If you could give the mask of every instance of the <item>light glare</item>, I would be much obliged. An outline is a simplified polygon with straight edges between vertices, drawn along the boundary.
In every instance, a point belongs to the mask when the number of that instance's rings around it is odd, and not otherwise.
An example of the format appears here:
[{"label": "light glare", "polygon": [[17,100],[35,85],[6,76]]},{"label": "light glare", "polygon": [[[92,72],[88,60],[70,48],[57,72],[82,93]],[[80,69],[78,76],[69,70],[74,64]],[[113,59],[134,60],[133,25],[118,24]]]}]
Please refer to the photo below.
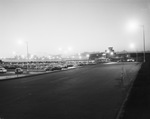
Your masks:
[{"label": "light glare", "polygon": [[138,29],[139,25],[138,21],[134,20],[130,21],[127,26],[127,27],[129,31],[136,31]]},{"label": "light glare", "polygon": [[130,45],[130,48],[134,49],[135,47],[135,46],[132,42]]}]

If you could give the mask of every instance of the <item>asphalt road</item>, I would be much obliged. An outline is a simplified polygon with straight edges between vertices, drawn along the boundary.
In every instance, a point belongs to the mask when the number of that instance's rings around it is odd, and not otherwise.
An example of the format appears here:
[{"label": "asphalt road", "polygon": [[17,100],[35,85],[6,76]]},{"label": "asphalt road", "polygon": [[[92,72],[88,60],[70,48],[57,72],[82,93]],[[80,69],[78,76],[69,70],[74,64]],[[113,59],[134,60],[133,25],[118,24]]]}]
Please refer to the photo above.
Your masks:
[{"label": "asphalt road", "polygon": [[[89,66],[84,67],[71,70],[53,73],[47,74],[31,77],[22,78],[13,80],[1,81],[0,84],[0,118],[3,119],[114,119],[125,97],[125,93],[128,86],[130,80],[133,80],[140,66],[135,63],[121,63],[117,64],[101,64]],[[120,81],[121,73],[123,70],[125,75],[124,81]]]}]

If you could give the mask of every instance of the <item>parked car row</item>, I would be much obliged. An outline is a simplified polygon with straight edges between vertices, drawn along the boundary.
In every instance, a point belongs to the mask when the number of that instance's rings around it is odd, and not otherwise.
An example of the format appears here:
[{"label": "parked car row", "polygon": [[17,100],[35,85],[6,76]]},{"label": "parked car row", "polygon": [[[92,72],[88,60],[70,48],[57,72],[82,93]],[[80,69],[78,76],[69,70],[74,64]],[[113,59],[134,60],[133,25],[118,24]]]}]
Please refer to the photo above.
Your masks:
[{"label": "parked car row", "polygon": [[55,66],[53,67],[47,67],[43,70],[48,71],[61,70],[64,68],[68,68],[67,67]]},{"label": "parked car row", "polygon": [[54,62],[50,63],[46,62],[34,62],[27,64],[27,62],[25,63],[26,62],[20,63],[22,62],[16,63],[18,62],[14,63],[6,63],[2,64],[2,66],[0,68],[0,73],[5,73],[10,70],[12,71],[12,69],[15,73],[16,74],[22,74],[27,68],[31,70],[38,70],[42,71],[40,70],[48,71],[61,70],[65,68],[80,66],[82,66],[94,64],[93,62],[87,61],[65,61],[63,62]]},{"label": "parked car row", "polygon": [[[22,74],[23,73],[23,69],[19,68],[17,68],[14,70],[15,74]],[[7,69],[3,68],[5,67],[0,67],[0,73],[7,73]]]}]

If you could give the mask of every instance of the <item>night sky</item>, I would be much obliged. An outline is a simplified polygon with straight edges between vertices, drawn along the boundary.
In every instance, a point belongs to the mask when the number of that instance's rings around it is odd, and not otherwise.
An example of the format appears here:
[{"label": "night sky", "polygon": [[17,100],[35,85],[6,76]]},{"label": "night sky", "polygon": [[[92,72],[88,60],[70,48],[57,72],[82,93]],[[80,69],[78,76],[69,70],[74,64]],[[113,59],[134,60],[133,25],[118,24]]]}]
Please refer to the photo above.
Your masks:
[{"label": "night sky", "polygon": [[[28,42],[29,53],[37,55],[60,54],[67,54],[83,52],[91,52],[96,51],[103,52],[110,46],[114,47],[114,51],[124,51],[122,50],[132,51],[136,50],[141,52],[143,49],[142,28],[138,27],[134,30],[130,30],[129,23],[130,21],[136,22],[140,25],[144,25],[146,45],[146,50],[150,50],[150,0],[0,0],[0,57],[11,57],[14,55],[26,55],[27,45]],[[134,48],[129,46],[134,43]]]}]

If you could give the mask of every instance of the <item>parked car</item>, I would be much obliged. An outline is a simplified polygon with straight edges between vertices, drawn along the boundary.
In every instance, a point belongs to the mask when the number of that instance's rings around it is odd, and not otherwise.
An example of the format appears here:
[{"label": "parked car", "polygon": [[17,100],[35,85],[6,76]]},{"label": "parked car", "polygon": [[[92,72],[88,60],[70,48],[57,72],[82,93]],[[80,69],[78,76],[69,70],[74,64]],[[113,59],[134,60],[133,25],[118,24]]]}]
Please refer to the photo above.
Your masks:
[{"label": "parked car", "polygon": [[127,59],[127,62],[134,62],[136,60],[132,59]]},{"label": "parked car", "polygon": [[51,71],[52,69],[52,67],[47,67],[43,70],[47,71]]},{"label": "parked car", "polygon": [[1,67],[0,68],[0,73],[6,73],[7,71],[5,68]]},{"label": "parked car", "polygon": [[64,65],[59,66],[62,68],[68,68],[67,65],[64,64]]},{"label": "parked car", "polygon": [[68,64],[67,67],[73,67],[73,65],[72,64]]},{"label": "parked car", "polygon": [[56,66],[51,69],[52,71],[57,70],[62,70],[62,67],[58,66]]},{"label": "parked car", "polygon": [[79,63],[78,66],[85,66],[87,64],[81,63]]},{"label": "parked car", "polygon": [[15,70],[15,74],[22,74],[23,73],[23,69],[19,68],[16,68]]}]

